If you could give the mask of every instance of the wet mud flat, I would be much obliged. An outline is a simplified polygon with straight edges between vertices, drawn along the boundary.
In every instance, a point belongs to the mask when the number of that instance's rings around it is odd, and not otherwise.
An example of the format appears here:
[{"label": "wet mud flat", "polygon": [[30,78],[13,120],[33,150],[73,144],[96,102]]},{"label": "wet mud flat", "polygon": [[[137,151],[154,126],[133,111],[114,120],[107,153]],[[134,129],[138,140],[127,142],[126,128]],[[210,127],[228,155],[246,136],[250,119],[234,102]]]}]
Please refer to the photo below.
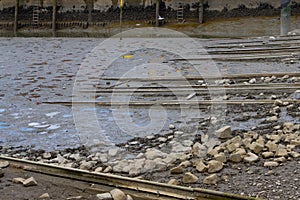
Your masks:
[{"label": "wet mud flat", "polygon": [[[191,85],[207,87],[210,83],[213,87],[222,88],[245,85],[258,86],[265,84],[286,84],[285,89],[253,91],[233,91],[217,97],[222,101],[274,100],[273,104],[228,104],[225,108],[220,106],[222,122],[218,117],[220,113],[212,111],[210,106],[188,106],[186,110],[175,108],[166,108],[168,116],[159,131],[152,127],[148,128],[143,137],[137,137],[132,133],[128,134],[117,125],[113,113],[118,107],[83,105],[81,113],[94,111],[102,126],[99,136],[105,138],[108,145],[93,151],[83,145],[85,140],[77,130],[73,120],[72,107],[61,102],[71,102],[74,83],[82,63],[88,55],[104,39],[64,38],[1,38],[1,63],[0,150],[2,155],[28,159],[58,165],[108,173],[112,173],[164,182],[174,179],[172,183],[195,187],[201,187],[272,199],[299,199],[298,187],[299,143],[299,93],[297,87],[299,80],[299,62],[296,57],[291,60],[282,58],[274,60],[250,61],[237,60],[218,61],[214,64],[222,74],[239,74],[262,73],[259,77],[249,77],[243,80],[218,78],[212,82],[200,80],[187,82]],[[120,82],[111,77],[122,77],[136,66],[143,66],[143,63],[170,64],[173,71],[180,71],[183,77],[195,75],[207,71],[206,60],[199,62],[199,68],[193,67],[190,62],[180,60],[178,56],[168,52],[145,48],[128,52],[117,58],[104,72],[102,78],[96,77],[95,85],[88,85],[85,92],[89,93],[88,89],[96,89],[94,100],[99,103],[115,101],[111,94],[102,90],[111,88],[118,90],[134,87],[143,89],[155,86],[169,86],[170,92],[155,96],[153,95],[140,94],[138,88],[130,97],[131,101],[138,102],[172,101],[178,98],[186,99],[192,93],[185,91],[177,94],[171,86],[178,88],[184,84],[171,81],[167,84],[157,83],[142,83],[138,81]],[[148,108],[133,106],[126,115],[133,123],[126,126],[143,127],[149,123]],[[251,40],[199,40],[205,49],[211,46],[236,44],[243,49]],[[245,154],[252,152],[257,155],[257,160],[250,162],[243,160],[246,156],[241,152],[242,160],[232,161],[230,156],[239,148],[246,150]],[[230,126],[231,138],[211,140],[210,134],[226,125]],[[145,71],[154,77],[169,73],[169,69],[158,71],[150,67],[134,75],[141,75]],[[202,101],[212,99],[205,91],[191,96],[192,100]],[[208,173],[212,159],[221,162],[222,169]],[[198,179],[193,181],[184,179],[188,172],[196,175]],[[212,183],[204,184],[202,180],[211,175],[215,175]],[[283,73],[283,75],[264,76],[263,73]],[[205,165],[203,173],[199,171],[200,160]],[[123,100],[127,93],[117,95],[117,100]],[[267,146],[267,142],[277,145],[275,149]],[[266,42],[259,38],[257,44],[262,45]],[[271,166],[264,166],[266,162],[273,162]],[[255,148],[246,142],[258,144]],[[231,145],[234,150],[228,150],[227,145]],[[269,153],[269,157],[263,157],[263,153]],[[284,73],[295,73],[285,77]],[[207,153],[202,155],[203,147]],[[158,115],[164,112],[158,109]],[[103,49],[104,54],[109,53]]]}]

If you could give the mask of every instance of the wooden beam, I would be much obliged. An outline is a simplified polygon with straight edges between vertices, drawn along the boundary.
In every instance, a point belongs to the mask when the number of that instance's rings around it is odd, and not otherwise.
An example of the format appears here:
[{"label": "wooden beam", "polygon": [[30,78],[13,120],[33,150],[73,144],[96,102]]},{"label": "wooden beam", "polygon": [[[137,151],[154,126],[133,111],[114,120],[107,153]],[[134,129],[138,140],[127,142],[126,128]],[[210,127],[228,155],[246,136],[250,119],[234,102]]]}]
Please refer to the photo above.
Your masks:
[{"label": "wooden beam", "polygon": [[14,33],[16,33],[18,29],[18,19],[19,5],[19,0],[16,0],[15,3],[15,10],[14,25]]},{"label": "wooden beam", "polygon": [[290,32],[291,24],[291,0],[281,0],[281,36],[285,36],[289,34],[287,33]]},{"label": "wooden beam", "polygon": [[52,28],[53,34],[56,30],[56,21],[57,7],[57,0],[52,0],[53,8],[52,23]]}]

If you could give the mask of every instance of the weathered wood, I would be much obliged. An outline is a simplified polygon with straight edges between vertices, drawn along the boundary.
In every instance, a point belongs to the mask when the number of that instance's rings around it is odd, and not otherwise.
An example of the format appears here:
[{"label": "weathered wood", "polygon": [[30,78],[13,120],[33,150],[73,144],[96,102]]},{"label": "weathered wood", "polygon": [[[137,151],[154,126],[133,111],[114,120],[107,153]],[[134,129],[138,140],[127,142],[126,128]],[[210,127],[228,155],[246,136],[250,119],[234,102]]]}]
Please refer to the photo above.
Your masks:
[{"label": "weathered wood", "polygon": [[18,29],[18,19],[19,5],[19,0],[16,0],[15,3],[15,9],[14,24],[14,33],[16,33]]},{"label": "weathered wood", "polygon": [[52,0],[53,9],[52,20],[52,30],[54,34],[56,30],[56,22],[57,8],[57,0]]},{"label": "weathered wood", "polygon": [[159,27],[159,1],[161,0],[156,0],[156,27]]},{"label": "weathered wood", "polygon": [[106,192],[107,192],[117,187],[127,194],[131,195],[135,199],[150,200],[187,200],[185,199],[195,200],[255,200],[255,198],[222,192],[199,188],[195,188],[171,185],[171,184],[160,183],[151,181],[142,180],[135,178],[131,178],[119,176],[111,174],[98,173],[94,173],[83,170],[58,166],[13,158],[0,156],[0,160],[6,161],[10,161],[10,167],[14,167],[18,169],[46,175],[54,177],[66,178],[67,179],[90,183],[92,186],[85,189],[92,190],[97,190],[98,187],[101,192],[104,188]]},{"label": "weathered wood", "polygon": [[203,6],[204,0],[199,0],[199,23],[202,24],[204,20],[204,4]]},{"label": "weathered wood", "polygon": [[287,33],[290,32],[291,24],[291,0],[281,0],[281,36],[285,36],[289,34]]}]

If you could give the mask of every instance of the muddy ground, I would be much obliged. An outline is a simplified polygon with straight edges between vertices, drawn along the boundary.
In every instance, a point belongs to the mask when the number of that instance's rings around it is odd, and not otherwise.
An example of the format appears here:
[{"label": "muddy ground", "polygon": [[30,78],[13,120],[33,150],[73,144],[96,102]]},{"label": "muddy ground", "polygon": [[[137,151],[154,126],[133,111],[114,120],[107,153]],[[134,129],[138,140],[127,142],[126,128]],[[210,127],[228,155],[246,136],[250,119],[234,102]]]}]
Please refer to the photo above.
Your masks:
[{"label": "muddy ground", "polygon": [[[125,132],[115,124],[111,109],[107,107],[91,107],[87,105],[80,112],[95,111],[98,119],[103,128],[99,134],[107,139],[107,143],[111,151],[99,148],[97,152],[90,152],[88,148],[82,147],[85,141],[77,130],[73,118],[71,107],[61,104],[45,104],[54,101],[68,102],[72,100],[74,83],[81,65],[89,55],[105,39],[95,38],[0,38],[1,46],[0,73],[0,154],[33,160],[41,160],[48,163],[68,165],[72,167],[105,171],[127,176],[128,174],[117,170],[116,166],[120,163],[137,157],[154,147],[168,154],[172,151],[172,141],[185,143],[188,150],[196,142],[200,142],[201,134],[207,133],[211,118],[209,109],[202,109],[198,118],[190,117],[195,110],[190,108],[190,113],[181,118],[176,109],[170,109],[164,125],[160,130],[159,134],[154,134],[155,127],[149,127],[147,137],[139,138]],[[183,184],[181,181],[183,174],[175,175],[169,173],[170,168],[180,163],[176,160],[163,171],[155,172],[148,171],[137,174],[146,179],[164,182],[168,182],[171,178],[175,178],[183,185],[195,187],[201,187],[269,199],[299,199],[299,158],[288,157],[286,162],[275,168],[269,168],[263,167],[264,159],[260,160],[254,164],[236,163],[238,164],[227,163],[222,171],[217,175],[220,179],[217,185],[205,185],[201,182],[208,173],[197,173],[194,167],[188,166],[183,171],[197,174],[199,181],[194,184]],[[295,104],[292,108],[286,108],[288,104],[280,108],[277,122],[266,123],[265,119],[272,116],[273,105],[229,106],[224,110],[225,122],[218,124],[218,128],[223,125],[230,125],[235,135],[241,135],[248,131],[255,130],[261,135],[276,131],[274,127],[278,126],[283,127],[285,122],[299,123],[299,105]],[[179,57],[169,52],[144,48],[128,52],[122,52],[119,48],[108,46],[100,51],[104,56],[110,53],[121,52],[121,56],[114,58],[113,64],[105,70],[104,77],[121,77],[136,66],[141,66],[145,63],[166,63],[170,64],[172,71],[179,71],[184,75],[195,75],[195,70],[188,62],[166,62]],[[0,182],[1,195],[5,195],[5,199],[34,199],[47,189],[54,199],[61,199],[60,193],[64,197],[83,195],[80,189],[74,193],[73,185],[58,189],[57,195],[52,193],[59,187],[50,182],[44,182],[45,177],[36,176],[37,181],[43,183],[35,188],[23,188],[19,185],[11,184],[11,178],[19,176],[28,176],[15,171],[4,171],[5,175]],[[297,60],[291,63],[280,60],[264,62],[257,61],[249,62],[215,62],[216,69],[224,74],[256,73],[271,72],[275,73],[299,72],[299,64]],[[146,126],[149,119],[146,111],[142,108],[136,108],[127,113],[127,117],[133,117],[133,122],[127,126]],[[257,99],[262,98],[270,99],[273,92],[266,93],[228,95],[227,99]],[[196,39],[203,46],[219,44],[221,42],[236,42],[241,45],[246,40],[210,40]],[[282,91],[274,91],[277,99],[298,98],[294,92]],[[180,140],[176,131],[191,131],[197,125],[198,130],[197,134],[188,136],[187,140]],[[281,83],[298,80],[291,77],[285,78],[275,77],[273,81]],[[111,96],[106,94],[99,94],[96,100],[100,102],[110,100]],[[157,71],[150,68],[145,71],[151,75],[157,75],[171,71]],[[108,87],[117,83],[98,81],[96,85]],[[169,100],[177,97],[150,97],[150,102],[165,98]],[[202,63],[199,68],[202,73],[211,71]],[[141,100],[148,98],[133,94],[132,99]],[[187,156],[184,152],[184,160],[192,162],[194,158]],[[262,83],[262,79],[258,78],[256,83]],[[134,87],[134,82],[127,85]],[[95,66],[102,65],[98,61]],[[199,95],[199,99],[207,97]],[[299,152],[299,148],[295,148],[295,152]],[[171,129],[170,124],[175,125]]]}]

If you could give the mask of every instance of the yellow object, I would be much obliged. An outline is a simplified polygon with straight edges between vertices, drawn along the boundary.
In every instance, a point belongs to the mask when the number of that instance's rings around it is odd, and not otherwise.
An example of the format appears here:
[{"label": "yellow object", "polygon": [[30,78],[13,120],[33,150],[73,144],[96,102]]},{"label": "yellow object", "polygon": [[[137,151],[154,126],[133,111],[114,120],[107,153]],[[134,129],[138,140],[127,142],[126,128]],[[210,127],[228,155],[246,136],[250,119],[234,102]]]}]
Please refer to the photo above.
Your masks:
[{"label": "yellow object", "polygon": [[130,55],[124,55],[123,58],[128,59],[132,58],[134,56]]},{"label": "yellow object", "polygon": [[123,5],[123,0],[120,0],[120,7],[124,6]]}]

